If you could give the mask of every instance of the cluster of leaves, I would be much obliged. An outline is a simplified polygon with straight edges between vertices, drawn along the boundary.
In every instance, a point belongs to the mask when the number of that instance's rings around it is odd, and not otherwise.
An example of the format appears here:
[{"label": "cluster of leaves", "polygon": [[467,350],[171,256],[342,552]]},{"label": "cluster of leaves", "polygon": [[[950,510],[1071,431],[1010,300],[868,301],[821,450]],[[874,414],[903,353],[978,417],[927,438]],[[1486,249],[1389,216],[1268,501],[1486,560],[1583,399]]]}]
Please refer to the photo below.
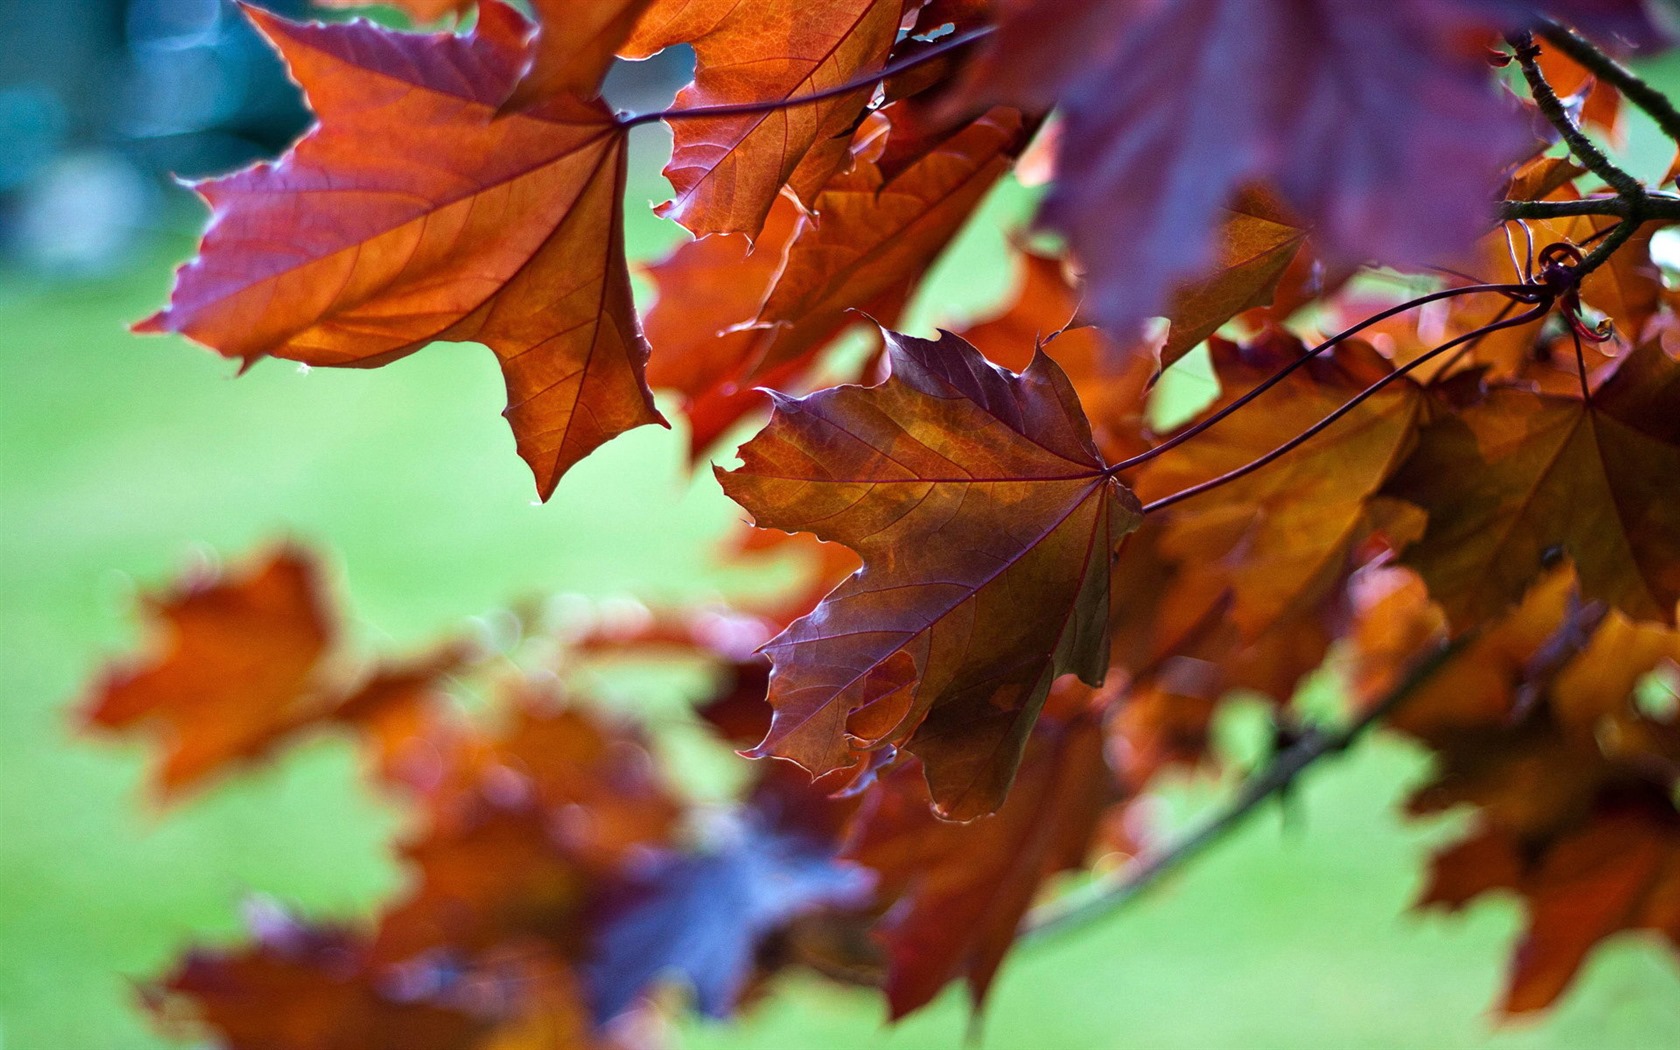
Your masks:
[{"label": "cluster of leaves", "polygon": [[345,642],[314,556],[285,546],[230,574],[198,574],[147,605],[158,638],[152,652],[106,671],[84,709],[90,728],[147,734],[160,750],[152,787],[169,804],[321,732],[347,733],[363,753],[368,779],[414,814],[398,853],[410,872],[409,886],[364,927],[310,925],[260,900],[250,911],[251,943],[230,949],[192,951],[145,995],[161,1022],[184,1035],[207,1025],[230,1045],[323,1048],[658,1046],[674,980],[710,1015],[727,1016],[777,972],[796,965],[852,983],[885,984],[899,1013],[922,1005],[950,980],[967,977],[979,992],[991,980],[1044,876],[1082,862],[1116,793],[1106,774],[1100,719],[1082,692],[1060,691],[1039,727],[1011,804],[990,821],[951,825],[933,816],[920,772],[909,763],[885,772],[871,792],[838,798],[787,763],[763,763],[732,804],[698,804],[662,773],[641,730],[579,696],[599,661],[679,656],[709,667],[717,687],[698,712],[716,740],[741,747],[765,733],[767,664],[753,649],[777,629],[776,615],[703,608],[522,626],[518,638],[494,649],[455,640],[408,661],[367,661]]},{"label": "cluster of leaves", "polygon": [[[426,818],[405,851],[417,883],[370,931],[312,930],[267,913],[250,950],[191,958],[165,984],[235,1045],[366,1045],[369,1030],[415,1032],[406,1045],[559,1045],[626,1038],[661,973],[685,974],[702,1009],[724,1013],[784,964],[881,984],[898,1016],[962,979],[980,999],[1046,880],[1100,852],[1135,852],[1124,814],[1165,768],[1203,765],[1218,705],[1239,689],[1287,709],[1302,680],[1329,662],[1363,702],[1441,758],[1413,808],[1475,807],[1475,832],[1438,858],[1427,900],[1453,908],[1495,888],[1520,894],[1532,918],[1504,1006],[1517,1013],[1554,1002],[1594,944],[1619,930],[1654,929],[1680,947],[1680,727],[1661,697],[1680,657],[1680,314],[1651,257],[1650,203],[1577,134],[1581,118],[1615,134],[1623,99],[1564,55],[1517,47],[1542,119],[1495,79],[1486,48],[1550,15],[1630,47],[1658,39],[1636,0],[1326,0],[1297,4],[909,0],[533,2],[539,29],[501,1],[414,3],[416,18],[477,10],[470,32],[425,35],[252,16],[303,87],[320,123],[281,160],[202,185],[212,225],[150,331],[179,331],[232,358],[376,367],[442,339],[483,342],[502,362],[514,437],[546,500],[566,470],[614,435],[662,419],[651,389],[675,391],[698,459],[770,397],[772,416],[718,480],[762,528],[826,539],[813,589],[758,617],[760,658],[677,613],[627,635],[568,640],[565,653],[673,644],[714,665],[730,684],[707,710],[724,737],[771,762],[718,832],[649,771],[638,738],[461,648],[347,678],[306,557],[286,551],[252,575],[192,587],[156,606],[172,631],[165,655],[108,679],[91,711],[99,725],[164,724],[172,742],[159,784],[174,790],[328,722],[356,729],[380,778],[412,797]],[[983,322],[928,340],[887,330],[855,384],[805,392],[834,372],[836,339],[865,313],[890,327],[992,185],[1021,168],[1050,169],[1040,240],[1020,248],[1016,298]],[[621,234],[627,134],[657,118],[673,129],[672,199],[657,210],[697,236],[650,269],[657,297],[638,319]],[[619,116],[596,96],[611,63],[691,44],[695,76],[669,112]],[[1170,428],[1153,411],[1155,378],[1201,345],[1219,384],[1214,402]],[[487,678],[506,699],[500,729],[449,716],[445,693]],[[1397,301],[1421,266],[1441,262],[1512,279]],[[1497,225],[1489,204],[1500,187],[1533,226]],[[1537,138],[1550,120],[1585,167]],[[1409,674],[1454,644],[1421,687]]]}]

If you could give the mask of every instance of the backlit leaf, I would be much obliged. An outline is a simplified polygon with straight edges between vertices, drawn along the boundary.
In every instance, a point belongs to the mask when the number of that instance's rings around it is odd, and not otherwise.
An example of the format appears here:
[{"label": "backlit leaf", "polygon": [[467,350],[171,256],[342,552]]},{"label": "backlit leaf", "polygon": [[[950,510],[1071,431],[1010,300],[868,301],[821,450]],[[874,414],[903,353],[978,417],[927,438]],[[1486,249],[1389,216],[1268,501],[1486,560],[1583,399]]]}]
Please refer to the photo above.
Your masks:
[{"label": "backlit leaf", "polygon": [[947,818],[973,819],[1001,805],[1040,707],[1056,677],[1072,672],[1097,685],[1107,665],[1108,567],[1121,538],[1142,520],[1134,497],[1107,476],[1066,375],[1041,353],[1020,376],[991,365],[954,335],[932,342],[888,334],[892,376],[878,388],[840,387],[801,399],[779,398],[769,427],[741,449],[743,467],[718,476],[729,495],[752,512],[759,527],[809,531],[858,551],[865,567],[765,648],[775,665],[769,690],[775,720],[756,754],[790,758],[815,774],[862,767],[871,751],[902,746],[923,758],[933,799]]},{"label": "backlit leaf", "polygon": [[1000,30],[971,75],[970,92],[979,99],[1032,107],[1060,106],[1066,120],[1054,183],[1041,220],[1066,235],[1091,276],[1093,318],[1123,332],[1164,309],[1171,287],[1206,273],[1215,264],[1213,232],[1220,212],[1245,185],[1269,183],[1312,228],[1317,249],[1333,267],[1372,258],[1421,264],[1468,244],[1490,216],[1487,203],[1503,168],[1533,141],[1511,104],[1499,97],[1480,54],[1462,45],[1465,30],[1494,28],[1510,15],[1473,0],[1372,4],[1351,0],[1290,4],[1203,0],[1166,4],[1016,0],[1000,4]]},{"label": "backlit leaf", "polygon": [[198,186],[213,214],[198,258],[181,269],[169,308],[139,326],[142,331],[177,331],[247,364],[269,355],[321,366],[376,368],[439,340],[483,342],[498,354],[508,389],[507,418],[544,499],[569,467],[620,432],[660,420],[642,375],[647,354],[631,305],[621,226],[626,137],[604,105],[562,96],[522,113],[492,120],[525,63],[527,23],[499,0],[486,0],[472,35],[457,37],[393,33],[365,23],[301,26],[251,8],[251,17],[282,54],[321,122],[283,158]]},{"label": "backlit leaf", "polygon": [[1575,397],[1534,393],[1518,387],[1498,387],[1461,412],[1443,415],[1423,430],[1418,448],[1387,490],[1429,512],[1428,532],[1404,553],[1457,626],[1495,615],[1517,599],[1546,566],[1565,555],[1576,565],[1584,597],[1607,601],[1630,616],[1673,624],[1680,593],[1680,504],[1674,497],[1680,473],[1680,365],[1654,340],[1632,351],[1586,403]]},{"label": "backlit leaf", "polygon": [[[657,0],[641,21],[623,53],[642,58],[676,44],[692,44],[696,58],[695,80],[676,96],[679,108],[766,102],[794,98],[838,87],[884,64],[897,30],[904,0],[816,0],[798,4],[777,0],[749,3],[732,0]],[[842,96],[774,111],[673,121],[674,153],[665,171],[677,195],[657,210],[697,234],[726,233],[757,235],[779,192],[814,147],[847,131],[869,98],[868,89]]]},{"label": "backlit leaf", "polygon": [[596,95],[618,49],[627,41],[639,17],[655,0],[533,0],[532,7],[538,17],[539,28],[530,64],[505,105],[505,109],[523,109],[555,96],[566,95],[588,98]]},{"label": "backlit leaf", "polygon": [[[1338,587],[1355,565],[1355,552],[1377,527],[1370,502],[1411,449],[1423,403],[1418,387],[1400,380],[1368,400],[1324,432],[1263,470],[1166,510],[1162,551],[1185,566],[1177,588],[1231,592],[1230,617],[1250,641],[1290,614],[1311,607]],[[1245,465],[1289,441],[1393,370],[1364,344],[1347,343],[1334,355],[1315,358],[1253,404],[1141,468],[1135,484],[1145,502],[1179,491]],[[1241,345],[1214,339],[1210,353],[1223,393],[1192,425],[1229,405],[1306,352],[1299,342],[1275,333]]]},{"label": "backlit leaf", "polygon": [[190,580],[173,593],[145,601],[146,614],[162,629],[157,655],[108,670],[87,705],[87,723],[104,730],[144,729],[161,734],[167,754],[156,773],[156,787],[165,798],[193,785],[238,760],[248,760],[269,749],[287,726],[330,710],[335,701],[332,677],[324,662],[336,640],[338,621],[327,603],[318,565],[300,549],[280,548],[253,570],[227,577]]}]

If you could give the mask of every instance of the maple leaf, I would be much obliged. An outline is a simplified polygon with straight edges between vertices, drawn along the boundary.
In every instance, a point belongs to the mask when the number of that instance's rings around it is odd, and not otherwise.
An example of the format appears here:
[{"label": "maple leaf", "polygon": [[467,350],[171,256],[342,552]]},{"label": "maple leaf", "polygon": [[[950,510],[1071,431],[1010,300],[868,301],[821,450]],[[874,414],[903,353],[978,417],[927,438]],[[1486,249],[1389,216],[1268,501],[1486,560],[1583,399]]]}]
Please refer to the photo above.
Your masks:
[{"label": "maple leaf", "polygon": [[192,949],[158,985],[143,990],[144,1001],[169,1034],[185,1039],[213,1029],[225,1046],[271,1050],[453,1050],[518,1046],[599,1047],[577,980],[562,959],[529,943],[474,955],[439,953],[392,964],[376,959],[365,936],[338,927],[305,925],[268,902],[256,902],[246,910],[254,938],[247,946],[224,951]]},{"label": "maple leaf", "polygon": [[532,7],[538,17],[539,29],[531,62],[504,106],[504,110],[522,110],[551,97],[568,94],[585,98],[597,95],[605,75],[615,59],[615,52],[627,41],[638,20],[655,0],[533,0]]},{"label": "maple leaf", "polygon": [[[1680,660],[1680,631],[1652,624],[1637,623],[1596,603],[1581,602],[1573,569],[1565,563],[1543,576],[1511,611],[1486,625],[1461,653],[1415,687],[1387,723],[1429,744],[1441,754],[1441,774],[1411,800],[1415,812],[1434,812],[1460,802],[1473,802],[1498,826],[1536,837],[1578,817],[1607,780],[1649,777],[1670,751],[1680,758],[1680,739],[1640,712],[1632,699],[1640,678],[1667,662]],[[1357,626],[1352,635],[1356,690],[1370,701],[1388,693],[1420,652],[1435,650],[1447,635],[1446,620],[1413,571],[1385,567],[1367,573],[1357,589]]]},{"label": "maple leaf", "polygon": [[1080,321],[1081,290],[1062,259],[1041,253],[1021,251],[1017,263],[1020,275],[1010,303],[999,312],[959,329],[957,334],[977,348],[989,360],[1011,370],[1023,371],[1040,348],[1067,372],[1091,425],[1096,443],[1105,458],[1115,462],[1141,452],[1152,444],[1145,418],[1148,389],[1158,370],[1153,355],[1123,354],[1103,331]]},{"label": "maple leaf", "polygon": [[[1530,906],[1530,929],[1513,956],[1512,978],[1503,1009],[1514,1014],[1540,1008],[1557,999],[1596,942],[1623,928],[1679,929],[1680,819],[1670,796],[1680,777],[1680,728],[1647,717],[1632,700],[1639,678],[1665,662],[1680,660],[1680,630],[1635,622],[1579,599],[1575,574],[1567,563],[1552,570],[1511,609],[1414,690],[1390,723],[1430,745],[1437,753],[1436,775],[1407,802],[1410,813],[1436,813],[1466,803],[1476,806],[1476,828],[1467,838],[1437,854],[1421,904],[1458,908],[1493,888],[1514,888]],[[1354,639],[1356,683],[1367,697],[1390,689],[1412,655],[1445,637],[1446,621],[1411,571],[1384,567],[1364,581]]]},{"label": "maple leaf", "polygon": [[301,549],[283,546],[246,573],[222,578],[191,579],[173,593],[144,600],[145,613],[161,627],[162,643],[156,656],[111,668],[97,685],[84,711],[87,725],[107,730],[125,730],[140,724],[157,727],[169,750],[155,773],[155,788],[166,799],[197,783],[238,758],[249,759],[273,746],[279,728],[331,705],[322,693],[329,683],[322,664],[336,640],[337,624],[327,605],[317,563]]},{"label": "maple leaf", "polygon": [[1321,0],[1308,4],[1256,4],[1238,0],[1201,0],[1164,4],[1016,0],[1001,6],[998,34],[970,74],[967,97],[1030,107],[1060,106],[1066,123],[1054,182],[1040,219],[1065,235],[1091,275],[1094,319],[1122,333],[1163,309],[1172,285],[1198,276],[1210,266],[1217,213],[1246,185],[1267,182],[1311,226],[1318,250],[1332,267],[1366,261],[1425,262],[1469,243],[1489,217],[1487,202],[1502,166],[1516,159],[1533,138],[1498,94],[1479,55],[1460,46],[1462,31],[1501,20],[1474,0],[1448,4],[1411,0],[1375,5],[1354,0]]},{"label": "maple leaf", "polygon": [[1549,844],[1536,859],[1534,848],[1509,832],[1484,828],[1438,854],[1420,904],[1457,909],[1488,890],[1511,889],[1521,897],[1528,913],[1528,927],[1514,952],[1501,1010],[1508,1015],[1529,1013],[1550,1006],[1566,991],[1591,951],[1607,936],[1623,931],[1648,930],[1664,936],[1680,952],[1680,814],[1661,790],[1607,794],[1586,823]]},{"label": "maple leaf", "polygon": [[[1429,740],[1472,726],[1507,727],[1510,719],[1514,683],[1521,681],[1525,665],[1555,630],[1562,617],[1575,581],[1567,566],[1560,566],[1537,582],[1508,614],[1485,627],[1460,657],[1449,662],[1414,691],[1405,705],[1388,718],[1389,725]],[[1448,636],[1446,619],[1415,572],[1400,567],[1380,567],[1362,571],[1352,587],[1356,621],[1348,637],[1356,657],[1351,666],[1350,685],[1361,700],[1372,704],[1388,694],[1403,678],[1419,655],[1432,650]]]},{"label": "maple leaf", "polygon": [[195,1024],[215,1030],[229,1047],[270,1047],[276,1050],[345,1050],[388,1047],[443,1050],[468,1045],[495,1025],[493,1021],[447,1005],[442,994],[407,1003],[383,992],[368,966],[365,943],[351,932],[333,928],[309,928],[284,919],[266,922],[255,944],[228,952],[191,951],[148,997],[154,1011],[182,1036]]},{"label": "maple leaf", "polygon": [[[1029,251],[1021,252],[1023,275],[1009,308],[962,333],[986,340],[977,344],[989,358],[1008,367],[1027,349],[1054,336],[1065,341],[1049,351],[1070,373],[1096,430],[1112,429],[1127,455],[1140,451],[1123,440],[1141,431],[1148,385],[1162,367],[1170,366],[1232,319],[1244,312],[1271,304],[1275,290],[1306,241],[1306,231],[1292,225],[1266,196],[1252,192],[1226,213],[1217,235],[1219,265],[1210,273],[1174,288],[1167,310],[1168,334],[1158,347],[1132,354],[1100,330],[1087,330],[1090,323],[1081,316],[1086,291],[1065,260]],[[1109,454],[1111,445],[1099,439],[1099,445]],[[1058,334],[1072,327],[1083,334]],[[1146,358],[1147,369],[1133,362]]]},{"label": "maple leaf", "polygon": [[[1233,579],[1195,561],[1183,564],[1163,551],[1171,511],[1153,513],[1123,547],[1111,578],[1111,587],[1131,600],[1116,604],[1110,622],[1113,667],[1105,691],[1125,699],[1110,724],[1117,755],[1127,760],[1119,767],[1126,785],[1139,790],[1166,765],[1197,763],[1208,757],[1204,745],[1214,712],[1233,689],[1255,692],[1282,704],[1292,697],[1303,677],[1321,664],[1342,618],[1341,595],[1332,588],[1317,592],[1320,600],[1296,602],[1256,635],[1245,631],[1231,615]],[[1242,568],[1240,553],[1230,561],[1237,572]]]},{"label": "maple leaf", "polygon": [[510,397],[506,415],[545,500],[566,470],[612,436],[660,418],[643,377],[647,351],[636,326],[620,229],[626,136],[604,104],[560,96],[522,113],[492,120],[525,63],[528,23],[499,0],[486,0],[470,37],[397,34],[363,23],[328,26],[294,24],[252,8],[249,16],[280,51],[321,122],[281,160],[198,185],[214,214],[197,259],[180,269],[170,307],[136,327],[141,331],[177,331],[247,365],[269,355],[321,366],[376,368],[438,340],[480,341],[499,357]]},{"label": "maple leaf", "polygon": [[[888,955],[887,995],[894,1020],[926,1004],[949,982],[964,978],[977,1008],[984,998],[1026,912],[1050,876],[1083,865],[1104,813],[1118,795],[1104,757],[1103,735],[1096,718],[1065,710],[1062,719],[1047,715],[1033,732],[1015,789],[996,815],[968,824],[943,823],[930,814],[926,789],[914,763],[892,770],[866,797],[849,834],[846,855],[880,873],[882,902],[892,902],[874,930]],[[1073,697],[1082,687],[1060,687]]]},{"label": "maple leaf", "polygon": [[1512,387],[1492,388],[1481,401],[1455,413],[1446,413],[1423,429],[1417,448],[1386,490],[1421,507],[1430,514],[1427,532],[1404,552],[1404,560],[1420,572],[1456,627],[1500,613],[1559,555],[1567,555],[1577,567],[1584,597],[1607,601],[1630,616],[1673,624],[1680,593],[1680,507],[1673,497],[1680,472],[1680,365],[1653,339],[1632,350],[1587,401]]},{"label": "maple leaf", "polygon": [[419,659],[377,666],[359,681],[348,674],[335,647],[340,627],[328,601],[318,560],[300,547],[282,546],[244,573],[187,579],[171,593],[144,599],[143,610],[157,625],[161,643],[153,656],[111,667],[94,689],[83,716],[88,727],[119,732],[138,729],[159,738],[164,753],[153,775],[153,788],[168,802],[237,766],[253,764],[314,729],[335,726],[358,734],[369,746],[374,767],[387,781],[404,785],[413,750],[427,735],[430,717],[441,702],[441,682],[473,659],[471,649],[459,643],[444,644]]},{"label": "maple leaf", "polygon": [[[682,395],[682,410],[690,425],[690,455],[696,461],[746,414],[763,403],[744,376],[750,365],[762,357],[764,344],[774,334],[744,327],[756,316],[781,265],[787,248],[802,220],[796,202],[782,195],[772,208],[758,237],[752,241],[741,235],[717,235],[686,242],[646,269],[655,286],[656,299],[644,315],[644,329],[652,349],[647,377],[653,387],[675,390]],[[850,320],[844,317],[827,319],[821,331],[809,323],[802,338],[813,347],[822,345]],[[778,374],[763,380],[779,387],[795,377]]]},{"label": "maple leaf", "polygon": [[742,467],[717,474],[726,492],[753,514],[759,527],[808,532],[856,550],[865,566],[764,648],[774,663],[769,698],[775,712],[769,733],[753,754],[791,759],[816,775],[864,767],[868,752],[903,746],[923,759],[934,801],[949,819],[973,819],[1001,805],[1034,721],[1055,677],[1071,672],[1096,685],[1107,666],[1108,564],[1121,538],[1142,520],[1137,501],[1107,475],[1065,373],[1041,353],[1020,376],[989,364],[970,346],[948,333],[936,342],[887,333],[892,376],[878,387],[840,387],[797,399],[778,395],[770,425],[741,449]]},{"label": "maple leaf", "polygon": [[[799,5],[783,2],[741,3],[737,0],[658,0],[643,17],[622,52],[626,57],[644,58],[676,44],[691,44],[696,56],[695,81],[677,94],[678,109],[792,99],[839,87],[884,64],[898,28],[904,0],[814,0]],[[756,236],[779,193],[815,146],[848,132],[871,94],[867,88],[823,101],[735,116],[690,117],[670,122],[675,142],[672,159],[664,170],[677,195],[656,210],[697,234],[736,233]]]},{"label": "maple leaf", "polygon": [[613,879],[630,857],[669,841],[681,809],[651,761],[641,733],[575,707],[560,705],[545,692],[511,685],[511,717],[499,732],[436,740],[445,770],[423,799],[426,824],[401,849],[418,874],[411,891],[383,915],[373,950],[381,960],[399,961],[438,947],[478,951],[526,936],[547,937],[565,945],[601,881]]},{"label": "maple leaf", "polygon": [[558,840],[578,862],[597,869],[614,867],[639,846],[667,838],[680,809],[651,761],[644,736],[633,727],[559,699],[551,689],[520,680],[501,684],[505,697],[502,724],[491,732],[470,733],[453,742],[439,741],[444,772],[428,792],[429,817],[436,827],[466,826],[477,821],[487,798],[517,811],[528,804],[552,813],[580,807],[593,813],[592,821]]},{"label": "maple leaf", "polygon": [[1263,193],[1251,192],[1242,195],[1225,213],[1215,233],[1214,261],[1210,270],[1172,290],[1165,311],[1170,327],[1159,356],[1163,367],[1171,365],[1230,320],[1248,310],[1271,305],[1277,287],[1308,235],[1276,202]]},{"label": "maple leaf", "polygon": [[1620,146],[1625,139],[1619,128],[1622,98],[1611,85],[1598,83],[1588,70],[1554,48],[1544,46],[1536,57],[1537,64],[1556,94],[1578,112],[1578,122],[1585,126],[1597,127],[1605,132]]},{"label": "maple leaf", "polygon": [[815,201],[814,216],[797,231],[753,325],[777,331],[752,370],[762,370],[806,355],[810,350],[807,328],[822,334],[858,306],[896,315],[915,285],[1024,146],[1034,125],[1013,110],[998,108],[947,136],[890,177],[878,167],[867,140],[857,152],[851,170],[833,179]]},{"label": "maple leaf", "polygon": [[773,208],[758,239],[750,245],[741,237],[708,237],[683,245],[650,270],[660,295],[645,319],[650,341],[657,350],[648,374],[653,385],[675,387],[686,396],[696,458],[745,414],[764,403],[750,388],[754,382],[785,389],[803,380],[816,356],[864,313],[887,325],[894,322],[922,277],[1004,171],[1029,134],[1023,119],[1011,110],[997,110],[957,130],[889,178],[878,165],[882,131],[899,111],[876,115],[874,128],[861,130],[850,171],[833,179],[813,202],[814,215],[806,216],[784,195]]},{"label": "maple leaf", "polygon": [[1546,199],[1588,171],[1568,157],[1558,157],[1542,151],[1513,172],[1501,196],[1508,200],[1528,201]]}]

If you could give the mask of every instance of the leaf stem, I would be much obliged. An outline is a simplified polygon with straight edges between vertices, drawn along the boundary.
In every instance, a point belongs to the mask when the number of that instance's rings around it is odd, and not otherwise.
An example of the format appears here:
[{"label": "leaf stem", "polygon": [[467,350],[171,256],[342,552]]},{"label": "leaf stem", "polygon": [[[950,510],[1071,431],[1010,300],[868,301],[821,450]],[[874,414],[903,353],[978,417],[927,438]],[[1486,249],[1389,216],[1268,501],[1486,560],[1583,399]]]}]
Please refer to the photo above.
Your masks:
[{"label": "leaf stem", "polygon": [[1328,755],[1344,752],[1378,723],[1395,713],[1425,684],[1473,641],[1474,632],[1467,632],[1437,648],[1417,662],[1399,683],[1340,730],[1311,729],[1240,786],[1233,800],[1159,855],[1136,861],[1116,877],[1066,899],[1054,901],[1031,912],[1022,925],[1021,935],[1034,940],[1080,927],[1108,915],[1144,894],[1164,877],[1204,851],[1244,821],[1265,801],[1285,791],[1309,768]]},{"label": "leaf stem", "polygon": [[[1482,339],[1492,329],[1482,328],[1476,338],[1463,344],[1452,356],[1442,363],[1440,367],[1432,378],[1429,385],[1433,385],[1451,369],[1455,363],[1468,353],[1472,352]],[[1497,323],[1505,319],[1514,305],[1514,300],[1504,304],[1496,315],[1491,319],[1489,323]]]},{"label": "leaf stem", "polygon": [[1612,86],[1637,107],[1651,117],[1671,140],[1680,143],[1680,112],[1668,97],[1574,30],[1551,19],[1541,19],[1540,34],[1548,42],[1596,77]]},{"label": "leaf stem", "polygon": [[1316,356],[1369,327],[1396,315],[1427,304],[1454,296],[1486,292],[1506,295],[1517,301],[1534,301],[1535,287],[1523,284],[1481,284],[1441,290],[1395,305],[1327,338],[1231,403],[1207,418],[1150,449],[1110,466],[1106,472],[1111,476],[1151,460],[1205,431],[1239,410],[1275,386]]},{"label": "leaf stem", "polygon": [[1295,437],[1249,463],[1206,481],[1144,505],[1142,511],[1147,515],[1240,479],[1266,466],[1308,441],[1390,384],[1445,352],[1473,339],[1478,339],[1493,331],[1525,325],[1546,316],[1554,304],[1549,296],[1521,314],[1501,321],[1495,321],[1443,343],[1397,369],[1368,386],[1338,408]]},{"label": "leaf stem", "polygon": [[618,122],[620,127],[627,129],[656,122],[723,118],[764,114],[817,103],[848,95],[874,86],[886,80],[940,58],[989,36],[996,27],[984,26],[967,32],[954,35],[916,54],[908,56],[877,71],[836,86],[795,97],[754,102],[667,109],[621,117]]}]

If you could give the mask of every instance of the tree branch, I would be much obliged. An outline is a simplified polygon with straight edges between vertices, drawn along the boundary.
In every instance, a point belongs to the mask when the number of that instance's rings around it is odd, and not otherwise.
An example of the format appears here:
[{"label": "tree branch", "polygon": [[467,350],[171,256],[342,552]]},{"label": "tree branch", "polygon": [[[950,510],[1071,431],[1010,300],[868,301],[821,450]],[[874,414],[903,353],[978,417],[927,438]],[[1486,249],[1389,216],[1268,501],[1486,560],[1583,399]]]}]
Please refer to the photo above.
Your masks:
[{"label": "tree branch", "polygon": [[1540,50],[1530,31],[1508,38],[1537,107],[1558,132],[1579,161],[1614,190],[1618,196],[1631,203],[1642,199],[1645,194],[1643,184],[1615,165],[1584,133],[1567,111],[1538,65],[1537,60]]},{"label": "tree branch", "polygon": [[1366,732],[1399,709],[1426,683],[1474,641],[1474,632],[1468,632],[1438,648],[1416,664],[1394,688],[1338,731],[1309,730],[1296,744],[1277,754],[1264,769],[1243,783],[1232,801],[1164,852],[1136,862],[1112,879],[1032,911],[1022,925],[1022,936],[1036,939],[1081,927],[1122,908],[1245,821],[1263,803],[1291,786],[1303,772],[1325,757],[1348,749]]},{"label": "tree branch", "polygon": [[1680,144],[1680,112],[1665,94],[1656,89],[1574,30],[1551,19],[1542,19],[1540,33],[1547,41],[1597,78],[1613,86],[1628,100],[1652,118],[1669,138]]}]

